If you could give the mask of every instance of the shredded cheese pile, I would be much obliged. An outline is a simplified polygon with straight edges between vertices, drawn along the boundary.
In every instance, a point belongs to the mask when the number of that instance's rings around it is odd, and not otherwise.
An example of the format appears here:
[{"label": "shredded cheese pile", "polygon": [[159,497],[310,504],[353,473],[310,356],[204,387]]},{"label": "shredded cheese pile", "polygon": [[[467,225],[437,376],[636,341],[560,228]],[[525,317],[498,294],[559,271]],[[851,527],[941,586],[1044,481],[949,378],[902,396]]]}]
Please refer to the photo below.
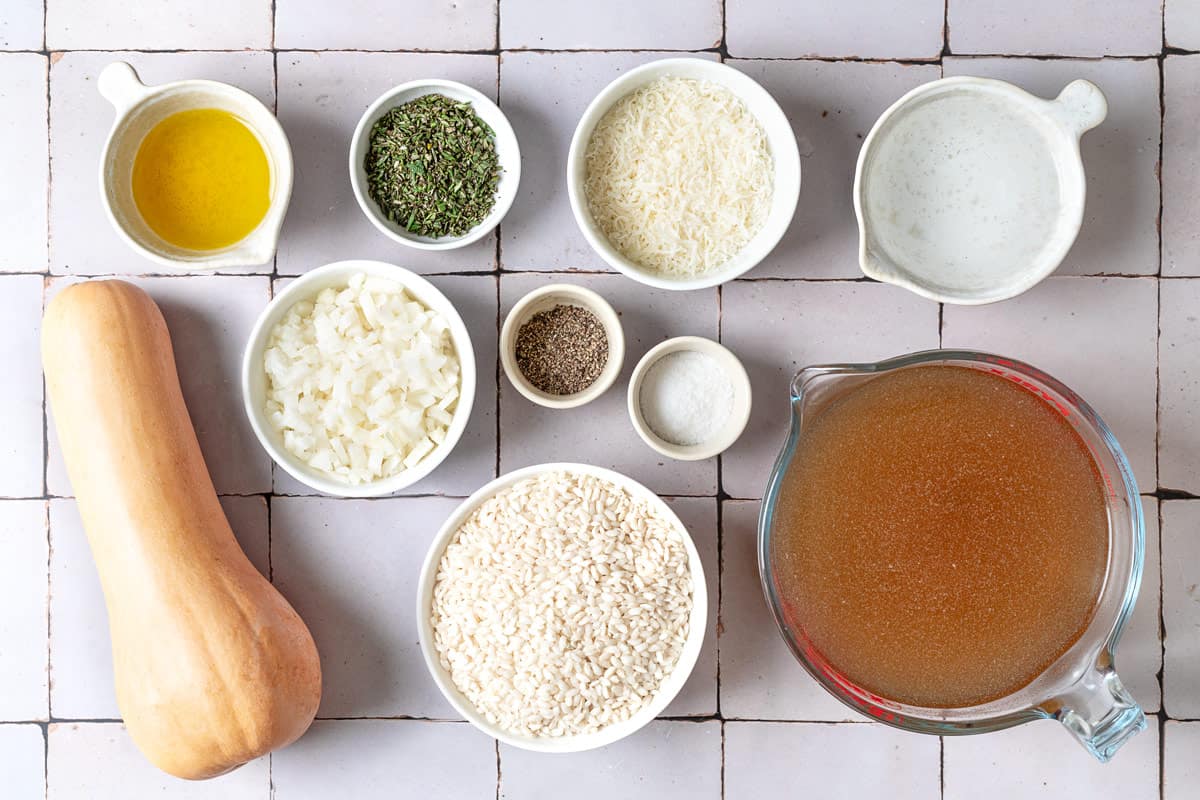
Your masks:
[{"label": "shredded cheese pile", "polygon": [[773,164],[764,130],[742,101],[727,89],[713,82],[665,76],[619,100],[597,123],[585,153],[585,193],[591,215],[612,245],[630,260],[648,270],[670,277],[689,278],[713,271],[738,253],[759,232],[769,215],[773,190]]}]

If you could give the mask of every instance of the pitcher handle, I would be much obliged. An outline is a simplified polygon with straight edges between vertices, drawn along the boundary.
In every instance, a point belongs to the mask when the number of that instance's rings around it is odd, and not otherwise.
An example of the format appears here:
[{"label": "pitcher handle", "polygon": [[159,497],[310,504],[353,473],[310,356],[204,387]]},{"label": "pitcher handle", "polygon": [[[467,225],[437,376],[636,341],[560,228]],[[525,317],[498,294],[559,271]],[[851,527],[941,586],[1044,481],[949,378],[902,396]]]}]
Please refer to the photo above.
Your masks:
[{"label": "pitcher handle", "polygon": [[1095,665],[1066,693],[1058,699],[1059,707],[1052,715],[1071,731],[1084,747],[1101,762],[1107,762],[1123,744],[1136,734],[1146,728],[1147,723],[1142,709],[1122,684],[1109,659],[1107,664]]}]

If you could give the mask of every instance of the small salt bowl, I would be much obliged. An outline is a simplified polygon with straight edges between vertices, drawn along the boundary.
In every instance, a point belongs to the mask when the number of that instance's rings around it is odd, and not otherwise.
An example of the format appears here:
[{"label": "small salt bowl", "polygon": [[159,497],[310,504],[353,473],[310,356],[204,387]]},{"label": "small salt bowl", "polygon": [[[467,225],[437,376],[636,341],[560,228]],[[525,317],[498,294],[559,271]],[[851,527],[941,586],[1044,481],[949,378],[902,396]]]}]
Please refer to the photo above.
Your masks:
[{"label": "small salt bowl", "polygon": [[[572,284],[552,284],[531,291],[519,300],[508,313],[502,328],[499,345],[501,362],[505,373],[512,385],[525,397],[536,404],[553,409],[566,409],[581,406],[602,395],[616,380],[623,364],[625,346],[622,326],[617,314],[606,300],[594,291]],[[520,328],[534,315],[559,305],[577,306],[587,310],[603,325],[608,345],[608,358],[604,367],[594,382],[579,392],[563,395],[550,394],[533,385],[522,372],[516,360],[516,344]]]},{"label": "small salt bowl", "polygon": [[[633,426],[644,442],[657,452],[675,460],[688,461],[702,460],[715,456],[729,448],[740,436],[749,420],[752,404],[750,380],[742,363],[731,351],[714,341],[702,337],[684,336],[664,341],[647,352],[637,364],[630,379],[627,400],[629,413]],[[654,399],[642,395],[653,390],[657,376],[651,371],[663,359],[678,354],[695,354],[709,358],[730,385],[732,393],[724,419],[714,423],[714,428],[696,442],[680,443],[666,438],[667,431],[656,431],[648,419],[647,404]],[[666,421],[680,430],[702,426],[702,420],[675,418]],[[678,408],[680,414],[696,413],[696,409]],[[693,373],[695,363],[681,368]],[[667,416],[672,413],[670,408],[661,409]],[[662,376],[665,381],[671,376]]]}]

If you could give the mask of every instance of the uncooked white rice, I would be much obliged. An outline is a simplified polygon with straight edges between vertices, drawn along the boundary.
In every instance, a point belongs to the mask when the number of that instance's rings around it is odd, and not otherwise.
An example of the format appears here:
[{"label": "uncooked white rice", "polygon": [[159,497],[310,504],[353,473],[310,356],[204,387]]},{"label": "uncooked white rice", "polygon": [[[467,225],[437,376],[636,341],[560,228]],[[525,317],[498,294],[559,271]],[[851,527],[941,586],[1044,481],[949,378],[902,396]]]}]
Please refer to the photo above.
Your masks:
[{"label": "uncooked white rice", "polygon": [[688,555],[681,534],[670,519],[609,481],[583,474],[556,472],[523,480],[487,500],[462,524],[441,557],[433,593],[432,622],[435,650],[455,685],[490,722],[514,734],[543,738],[590,733],[629,718],[651,700],[677,663],[688,635],[693,593]]}]

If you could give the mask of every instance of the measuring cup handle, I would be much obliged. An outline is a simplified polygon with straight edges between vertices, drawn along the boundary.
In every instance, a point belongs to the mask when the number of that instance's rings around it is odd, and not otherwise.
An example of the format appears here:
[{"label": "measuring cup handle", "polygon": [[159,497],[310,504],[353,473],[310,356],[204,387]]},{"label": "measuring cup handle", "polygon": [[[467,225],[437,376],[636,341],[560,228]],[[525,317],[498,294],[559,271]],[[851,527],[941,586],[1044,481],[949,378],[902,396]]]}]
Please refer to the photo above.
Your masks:
[{"label": "measuring cup handle", "polygon": [[1146,727],[1147,723],[1142,709],[1125,688],[1114,670],[1109,666],[1096,666],[1091,668],[1059,701],[1061,705],[1053,716],[1070,730],[1087,750],[1101,762],[1107,762],[1126,741]]}]

